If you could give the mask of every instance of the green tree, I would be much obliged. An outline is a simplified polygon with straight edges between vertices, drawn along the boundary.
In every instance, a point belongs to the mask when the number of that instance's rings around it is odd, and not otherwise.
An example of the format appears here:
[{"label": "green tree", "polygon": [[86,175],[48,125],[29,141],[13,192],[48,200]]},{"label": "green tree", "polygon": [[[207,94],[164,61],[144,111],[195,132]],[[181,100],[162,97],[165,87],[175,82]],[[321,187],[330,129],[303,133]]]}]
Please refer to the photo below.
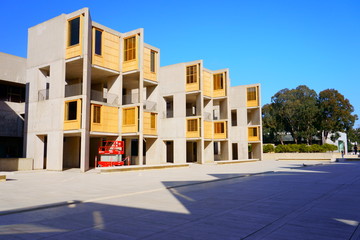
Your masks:
[{"label": "green tree", "polygon": [[296,144],[300,139],[305,139],[307,143],[311,143],[312,137],[316,134],[317,130],[315,126],[316,119],[319,113],[319,110],[317,104],[317,93],[313,90],[304,85],[300,85],[295,89],[290,90],[288,89],[283,89],[276,93],[272,98],[272,111],[275,116],[275,120],[279,121],[279,124],[284,126],[285,131],[290,132]]},{"label": "green tree", "polygon": [[264,140],[270,142],[276,142],[280,141],[282,145],[283,143],[283,137],[286,133],[285,128],[281,119],[279,119],[278,114],[277,115],[273,108],[273,104],[265,104],[262,109],[263,129]]},{"label": "green tree", "polygon": [[318,104],[320,110],[319,121],[319,128],[323,133],[323,144],[328,137],[330,133],[343,132],[349,133],[354,125],[354,124],[357,119],[357,115],[353,115],[354,109],[350,103],[348,99],[347,99],[335,89],[327,89],[319,93]]}]

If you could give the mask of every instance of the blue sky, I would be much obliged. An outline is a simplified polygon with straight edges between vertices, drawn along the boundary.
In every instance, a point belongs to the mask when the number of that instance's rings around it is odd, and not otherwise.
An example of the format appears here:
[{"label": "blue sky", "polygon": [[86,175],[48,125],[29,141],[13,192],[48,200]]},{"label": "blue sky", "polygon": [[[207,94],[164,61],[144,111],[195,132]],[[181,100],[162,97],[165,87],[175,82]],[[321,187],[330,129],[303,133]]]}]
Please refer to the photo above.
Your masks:
[{"label": "blue sky", "polygon": [[[178,1],[171,0],[163,1],[158,0],[148,1],[99,1],[95,0],[79,1],[51,1],[36,0],[23,2],[15,1],[3,1],[0,17],[2,33],[0,39],[0,52],[26,57],[27,45],[27,28],[64,13],[68,13],[84,7],[89,7],[93,20],[123,33],[138,28],[145,28],[145,41],[161,49],[161,66],[201,59],[203,58],[205,67],[213,70],[225,68],[229,68],[232,85],[262,83],[262,104],[269,103],[275,93],[284,88],[294,89],[299,85],[306,85],[317,92],[330,88],[336,89],[347,98],[355,108],[355,114],[360,115],[360,0],[254,0],[190,1],[186,0]],[[360,120],[355,126],[360,127]]]}]

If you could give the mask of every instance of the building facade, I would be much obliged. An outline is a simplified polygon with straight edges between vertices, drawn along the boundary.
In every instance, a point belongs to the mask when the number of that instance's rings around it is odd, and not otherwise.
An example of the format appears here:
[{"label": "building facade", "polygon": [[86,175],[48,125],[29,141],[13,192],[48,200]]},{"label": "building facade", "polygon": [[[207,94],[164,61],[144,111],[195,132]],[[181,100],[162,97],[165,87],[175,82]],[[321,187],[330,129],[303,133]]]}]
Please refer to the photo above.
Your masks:
[{"label": "building facade", "polygon": [[160,50],[144,42],[144,29],[137,29],[124,34],[92,21],[89,10],[85,8],[69,14],[64,14],[30,28],[28,34],[28,53],[26,73],[26,82],[28,86],[26,141],[26,157],[34,159],[34,169],[62,170],[69,168],[78,168],[84,171],[94,167],[99,142],[103,140],[125,140],[125,155],[130,157],[132,165],[150,165],[193,162],[206,163],[223,160],[262,159],[261,133],[260,84],[230,87],[229,69],[212,71],[203,67],[203,60],[160,67]]},{"label": "building facade", "polygon": [[24,136],[25,112],[26,87],[25,83],[26,63],[26,59],[19,57],[3,53],[0,53],[0,158],[7,158],[22,157],[24,154],[23,148]]}]

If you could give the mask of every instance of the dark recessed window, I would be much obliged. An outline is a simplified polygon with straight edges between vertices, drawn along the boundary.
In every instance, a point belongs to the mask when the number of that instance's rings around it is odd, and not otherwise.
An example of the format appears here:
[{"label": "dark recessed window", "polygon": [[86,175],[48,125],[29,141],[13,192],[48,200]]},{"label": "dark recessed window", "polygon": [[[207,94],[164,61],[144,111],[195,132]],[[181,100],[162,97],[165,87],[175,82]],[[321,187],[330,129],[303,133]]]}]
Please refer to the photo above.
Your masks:
[{"label": "dark recessed window", "polygon": [[72,101],[74,102],[70,102],[66,103],[68,104],[67,111],[68,109],[67,115],[67,119],[65,120],[76,120],[77,118],[77,101]]},{"label": "dark recessed window", "polygon": [[150,68],[151,72],[155,73],[156,69],[155,71],[156,63],[156,53],[155,51],[151,51],[151,53],[150,58],[151,56],[150,63]]},{"label": "dark recessed window", "polygon": [[96,30],[95,31],[95,54],[100,55],[102,54],[102,31]]},{"label": "dark recessed window", "polygon": [[71,46],[79,44],[80,40],[80,17],[73,19],[69,21],[69,46]]}]

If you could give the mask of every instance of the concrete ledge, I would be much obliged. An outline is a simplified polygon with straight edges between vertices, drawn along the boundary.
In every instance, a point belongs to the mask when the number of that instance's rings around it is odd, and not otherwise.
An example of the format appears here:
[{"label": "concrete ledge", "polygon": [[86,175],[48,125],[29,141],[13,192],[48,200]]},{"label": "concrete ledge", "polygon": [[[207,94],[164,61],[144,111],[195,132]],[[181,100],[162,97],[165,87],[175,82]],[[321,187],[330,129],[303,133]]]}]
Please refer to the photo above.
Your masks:
[{"label": "concrete ledge", "polygon": [[189,167],[190,164],[165,164],[161,165],[145,165],[127,166],[112,167],[102,168],[97,168],[95,169],[100,170],[100,173],[122,172],[127,171],[135,171],[144,170],[163,169],[172,168],[185,167]]},{"label": "concrete ledge", "polygon": [[24,171],[33,170],[33,159],[29,158],[0,158],[0,171]]},{"label": "concrete ledge", "polygon": [[243,163],[256,162],[261,160],[257,160],[257,159],[255,160],[233,160],[219,161],[215,161],[216,164],[232,164]]},{"label": "concrete ledge", "polygon": [[290,160],[309,161],[334,161],[338,158],[341,157],[341,153],[337,153],[329,152],[327,153],[264,153],[263,156],[263,160]]},{"label": "concrete ledge", "polygon": [[5,181],[6,181],[6,175],[0,175],[0,182]]}]

